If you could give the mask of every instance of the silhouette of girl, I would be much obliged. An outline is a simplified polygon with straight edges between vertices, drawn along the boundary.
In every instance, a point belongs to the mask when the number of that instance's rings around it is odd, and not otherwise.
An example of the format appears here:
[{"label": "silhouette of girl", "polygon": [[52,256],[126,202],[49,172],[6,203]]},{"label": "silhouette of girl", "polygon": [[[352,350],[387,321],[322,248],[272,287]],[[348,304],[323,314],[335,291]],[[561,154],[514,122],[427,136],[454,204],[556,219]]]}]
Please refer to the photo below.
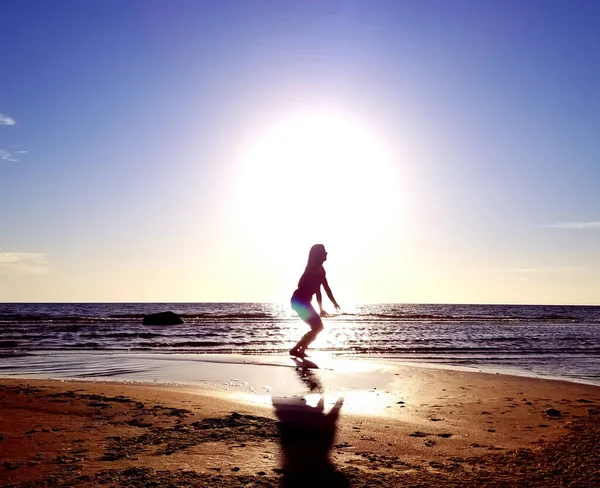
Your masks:
[{"label": "silhouette of girl", "polygon": [[[323,244],[314,244],[310,250],[306,268],[299,281],[298,286],[291,299],[291,307],[305,323],[309,325],[311,328],[290,351],[290,355],[297,357],[304,358],[306,355],[305,351],[323,329],[322,317],[327,315],[322,306],[321,285],[323,287],[328,297],[336,309],[340,308],[333,296],[327,281],[323,264],[327,258],[327,253]],[[311,304],[312,296],[316,295],[318,305],[321,314],[317,313]]]}]

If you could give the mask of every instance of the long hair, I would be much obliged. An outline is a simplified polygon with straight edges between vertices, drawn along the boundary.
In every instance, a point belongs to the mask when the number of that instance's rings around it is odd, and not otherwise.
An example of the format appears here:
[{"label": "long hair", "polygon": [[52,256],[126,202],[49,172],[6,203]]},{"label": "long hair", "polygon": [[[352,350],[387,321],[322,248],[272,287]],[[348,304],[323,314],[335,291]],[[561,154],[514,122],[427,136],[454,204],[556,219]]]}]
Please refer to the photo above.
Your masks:
[{"label": "long hair", "polygon": [[305,270],[306,271],[321,265],[324,261],[326,256],[325,248],[323,244],[315,244],[310,248],[307,264]]}]

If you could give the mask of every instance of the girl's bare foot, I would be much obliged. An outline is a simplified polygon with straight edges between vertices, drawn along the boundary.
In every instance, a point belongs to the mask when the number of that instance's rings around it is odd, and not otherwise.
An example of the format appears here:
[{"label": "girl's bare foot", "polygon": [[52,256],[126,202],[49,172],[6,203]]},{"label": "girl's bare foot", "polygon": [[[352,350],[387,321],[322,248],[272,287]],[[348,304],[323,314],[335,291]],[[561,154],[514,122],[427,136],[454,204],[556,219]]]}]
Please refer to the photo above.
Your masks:
[{"label": "girl's bare foot", "polygon": [[303,350],[299,350],[299,349],[294,348],[290,350],[290,354],[291,356],[300,358],[304,358],[307,356],[305,352]]}]

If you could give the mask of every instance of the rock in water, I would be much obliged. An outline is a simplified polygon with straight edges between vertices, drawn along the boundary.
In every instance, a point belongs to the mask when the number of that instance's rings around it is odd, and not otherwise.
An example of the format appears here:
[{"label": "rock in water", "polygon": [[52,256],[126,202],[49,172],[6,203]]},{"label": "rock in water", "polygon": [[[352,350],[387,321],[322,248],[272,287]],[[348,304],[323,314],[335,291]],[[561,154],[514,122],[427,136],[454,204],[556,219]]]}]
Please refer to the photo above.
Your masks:
[{"label": "rock in water", "polygon": [[184,322],[177,314],[171,311],[166,311],[158,313],[152,314],[144,316],[143,320],[143,324],[148,325],[170,325],[183,324]]}]

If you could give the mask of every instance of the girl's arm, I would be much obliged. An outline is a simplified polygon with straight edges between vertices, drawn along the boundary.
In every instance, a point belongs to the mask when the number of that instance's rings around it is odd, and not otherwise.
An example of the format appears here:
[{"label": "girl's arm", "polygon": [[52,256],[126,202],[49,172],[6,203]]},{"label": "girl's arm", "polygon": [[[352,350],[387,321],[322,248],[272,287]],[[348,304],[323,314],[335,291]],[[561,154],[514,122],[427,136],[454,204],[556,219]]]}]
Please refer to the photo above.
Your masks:
[{"label": "girl's arm", "polygon": [[340,309],[340,307],[336,301],[328,284],[327,280],[324,276],[322,285],[329,299],[332,303],[336,309]]},{"label": "girl's arm", "polygon": [[323,308],[322,305],[322,296],[321,292],[320,287],[319,288],[316,292],[316,298],[320,313],[321,316],[324,316],[326,313]]}]

